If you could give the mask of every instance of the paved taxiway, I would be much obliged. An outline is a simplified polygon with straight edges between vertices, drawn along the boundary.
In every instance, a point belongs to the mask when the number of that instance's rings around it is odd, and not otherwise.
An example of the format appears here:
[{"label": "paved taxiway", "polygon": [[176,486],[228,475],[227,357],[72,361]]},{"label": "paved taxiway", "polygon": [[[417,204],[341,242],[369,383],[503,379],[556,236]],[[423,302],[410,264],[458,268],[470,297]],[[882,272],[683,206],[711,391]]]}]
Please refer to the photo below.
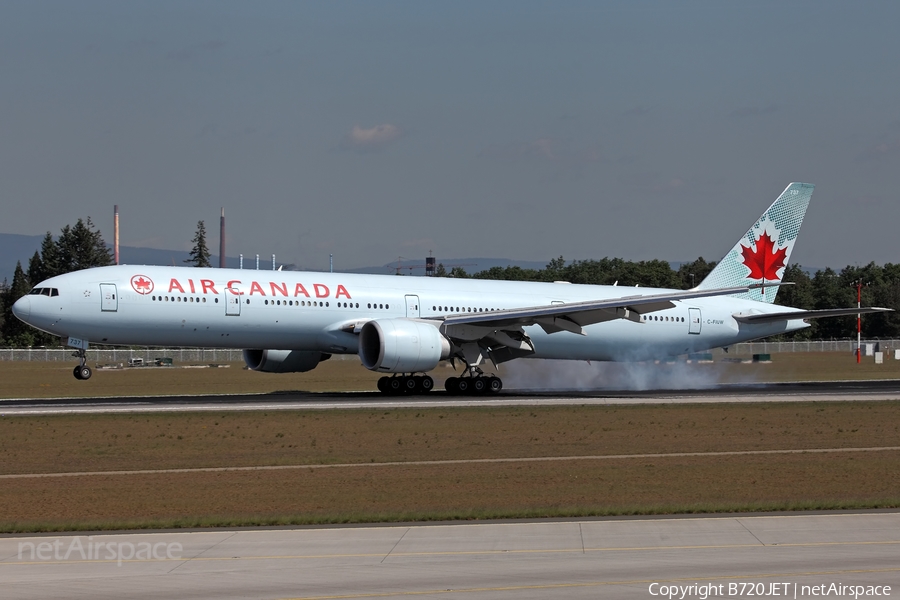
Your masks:
[{"label": "paved taxiway", "polygon": [[[426,597],[486,599],[503,598],[650,598],[650,583],[669,585],[722,584],[726,593],[730,584],[762,584],[769,593],[774,583],[781,597],[802,597],[802,586],[826,584],[892,586],[891,596],[900,595],[900,513],[874,512],[859,514],[841,514],[592,520],[251,530],[226,530],[80,536],[0,537],[0,576],[4,598],[218,598],[385,598]],[[80,557],[76,537],[86,553],[89,544],[105,543],[127,556],[131,547],[150,542],[162,558],[90,559]],[[46,561],[29,554],[31,546],[44,542]],[[57,540],[61,558],[73,546],[68,560],[52,556],[50,549]],[[171,550],[173,558],[164,558],[164,549]]]},{"label": "paved taxiway", "polygon": [[424,396],[385,396],[377,392],[315,393],[302,391],[252,395],[232,395],[34,399],[16,399],[0,400],[0,415],[28,415],[133,412],[155,412],[326,409],[455,407],[463,406],[574,405],[753,402],[843,401],[848,400],[900,400],[900,380],[853,381],[725,385],[701,389],[629,391],[604,390],[600,391],[532,392],[506,391],[496,396],[465,397],[451,396],[440,390]]}]

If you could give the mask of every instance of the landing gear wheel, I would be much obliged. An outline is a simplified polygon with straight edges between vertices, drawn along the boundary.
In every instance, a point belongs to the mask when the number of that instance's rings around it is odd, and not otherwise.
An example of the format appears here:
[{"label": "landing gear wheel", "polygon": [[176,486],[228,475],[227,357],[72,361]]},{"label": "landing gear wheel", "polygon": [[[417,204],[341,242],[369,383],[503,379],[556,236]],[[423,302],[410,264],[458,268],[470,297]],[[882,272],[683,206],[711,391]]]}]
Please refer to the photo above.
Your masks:
[{"label": "landing gear wheel", "polygon": [[387,382],[388,378],[384,376],[379,378],[377,384],[377,389],[382,393],[388,393]]},{"label": "landing gear wheel", "polygon": [[489,378],[488,384],[489,392],[495,394],[501,391],[503,386],[502,381],[500,378],[493,376]]},{"label": "landing gear wheel", "polygon": [[388,393],[393,395],[397,395],[403,393],[404,388],[402,384],[402,378],[396,377],[387,378],[386,388],[388,389]]},{"label": "landing gear wheel", "polygon": [[475,395],[479,395],[484,394],[488,387],[487,383],[486,378],[482,377],[477,377],[472,380],[471,392]]},{"label": "landing gear wheel", "polygon": [[459,393],[458,383],[459,378],[455,377],[450,377],[446,379],[444,388],[449,394],[454,395]]},{"label": "landing gear wheel", "polygon": [[81,380],[88,380],[92,376],[92,372],[91,368],[86,365],[78,366],[78,375],[76,377]]},{"label": "landing gear wheel", "polygon": [[79,366],[74,367],[73,374],[75,378],[81,380],[81,368],[82,368],[79,364]]},{"label": "landing gear wheel", "polygon": [[458,378],[456,385],[456,389],[459,394],[468,394],[470,391],[472,378]]},{"label": "landing gear wheel", "polygon": [[413,394],[417,392],[418,384],[417,377],[408,376],[410,377],[403,377],[402,382],[405,393]]},{"label": "landing gear wheel", "polygon": [[420,388],[423,393],[428,393],[433,389],[434,385],[434,381],[431,377],[426,375],[421,378]]}]

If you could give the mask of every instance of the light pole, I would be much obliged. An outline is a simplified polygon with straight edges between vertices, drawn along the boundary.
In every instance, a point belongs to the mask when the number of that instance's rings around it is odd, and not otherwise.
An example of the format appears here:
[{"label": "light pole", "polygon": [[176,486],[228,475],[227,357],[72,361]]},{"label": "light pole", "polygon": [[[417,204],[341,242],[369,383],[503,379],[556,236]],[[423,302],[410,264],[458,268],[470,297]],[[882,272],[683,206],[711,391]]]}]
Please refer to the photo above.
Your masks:
[{"label": "light pole", "polygon": [[[861,361],[861,314],[857,312],[857,343],[856,356],[858,365]],[[869,285],[861,280],[857,280],[850,285],[856,288],[857,292],[857,308],[861,308],[861,287]]]}]

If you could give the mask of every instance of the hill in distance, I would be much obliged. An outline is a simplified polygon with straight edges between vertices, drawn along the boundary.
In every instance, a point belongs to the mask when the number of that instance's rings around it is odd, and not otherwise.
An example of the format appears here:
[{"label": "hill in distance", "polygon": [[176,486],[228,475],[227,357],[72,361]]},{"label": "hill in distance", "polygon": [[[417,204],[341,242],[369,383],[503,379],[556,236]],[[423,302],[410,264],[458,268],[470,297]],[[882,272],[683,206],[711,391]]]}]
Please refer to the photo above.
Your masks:
[{"label": "hill in distance", "polygon": [[[28,261],[40,247],[43,235],[31,236],[27,235],[0,233],[0,279],[12,280],[16,262],[21,261],[23,268],[27,268]],[[144,265],[170,265],[183,266],[190,253],[185,251],[126,246],[120,246],[120,260],[121,264]],[[453,265],[462,265],[469,274],[495,267],[517,266],[528,269],[543,269],[547,262],[531,261],[518,261],[500,258],[451,258],[438,260],[449,272]],[[384,265],[342,270],[338,272],[370,274],[394,274],[398,272],[396,261]],[[420,260],[409,260],[402,263],[399,273],[404,275],[424,276],[424,258]],[[240,257],[226,257],[226,265],[230,268],[240,268]],[[271,258],[260,256],[260,269],[271,270]],[[244,269],[255,269],[255,256],[245,256]],[[300,266],[283,264],[284,270],[307,270]],[[210,259],[213,265],[218,265],[218,255],[213,255]]]}]

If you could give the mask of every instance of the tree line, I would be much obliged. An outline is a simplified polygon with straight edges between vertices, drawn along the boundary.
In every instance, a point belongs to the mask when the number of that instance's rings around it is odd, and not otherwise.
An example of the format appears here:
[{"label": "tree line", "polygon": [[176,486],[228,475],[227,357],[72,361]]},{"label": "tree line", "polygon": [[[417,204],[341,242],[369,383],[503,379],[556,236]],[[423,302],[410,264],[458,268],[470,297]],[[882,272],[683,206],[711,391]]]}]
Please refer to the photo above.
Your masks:
[{"label": "tree line", "polygon": [[[58,339],[27,326],[12,315],[11,308],[14,302],[43,280],[58,275],[87,268],[113,264],[112,253],[89,217],[64,227],[56,238],[49,232],[43,238],[40,250],[31,257],[26,269],[18,262],[11,282],[4,280],[0,286],[0,345],[12,347],[50,346],[60,344]],[[546,282],[564,281],[576,284],[610,285],[689,289],[700,283],[717,264],[700,258],[674,269],[664,260],[630,261],[619,258],[567,261],[561,256],[550,261],[544,269],[524,269],[516,266],[496,267],[470,274],[458,266],[448,271],[440,263],[434,275],[442,277]],[[848,266],[839,271],[827,268],[811,275],[799,265],[791,264],[785,270],[783,280],[794,285],[780,287],[776,304],[810,310],[853,307],[856,302],[856,281],[863,284],[863,304],[900,309],[900,264]],[[855,317],[813,320],[810,328],[779,337],[798,340],[845,338],[854,336],[856,328]],[[900,338],[900,313],[865,315],[861,331],[866,338]],[[184,261],[197,267],[211,267],[204,222],[198,221],[189,260]]]},{"label": "tree line", "polygon": [[[716,262],[707,262],[702,257],[673,269],[668,262],[660,260],[630,261],[619,258],[567,261],[561,256],[550,261],[544,269],[523,269],[517,266],[497,267],[470,274],[457,266],[448,272],[439,263],[435,276],[483,279],[548,282],[563,281],[578,284],[633,286],[689,289],[700,283],[715,267]],[[798,264],[790,264],[784,272],[783,281],[793,284],[780,287],[776,300],[776,304],[808,310],[854,307],[857,301],[856,282],[862,282],[862,305],[886,307],[900,311],[900,264],[877,265],[873,262],[865,266],[848,266],[838,271],[828,268],[816,271],[812,276]],[[830,339],[853,337],[856,332],[856,316],[811,320],[811,327],[775,338],[787,340]],[[868,338],[900,338],[900,312],[863,316],[862,335]]]}]

